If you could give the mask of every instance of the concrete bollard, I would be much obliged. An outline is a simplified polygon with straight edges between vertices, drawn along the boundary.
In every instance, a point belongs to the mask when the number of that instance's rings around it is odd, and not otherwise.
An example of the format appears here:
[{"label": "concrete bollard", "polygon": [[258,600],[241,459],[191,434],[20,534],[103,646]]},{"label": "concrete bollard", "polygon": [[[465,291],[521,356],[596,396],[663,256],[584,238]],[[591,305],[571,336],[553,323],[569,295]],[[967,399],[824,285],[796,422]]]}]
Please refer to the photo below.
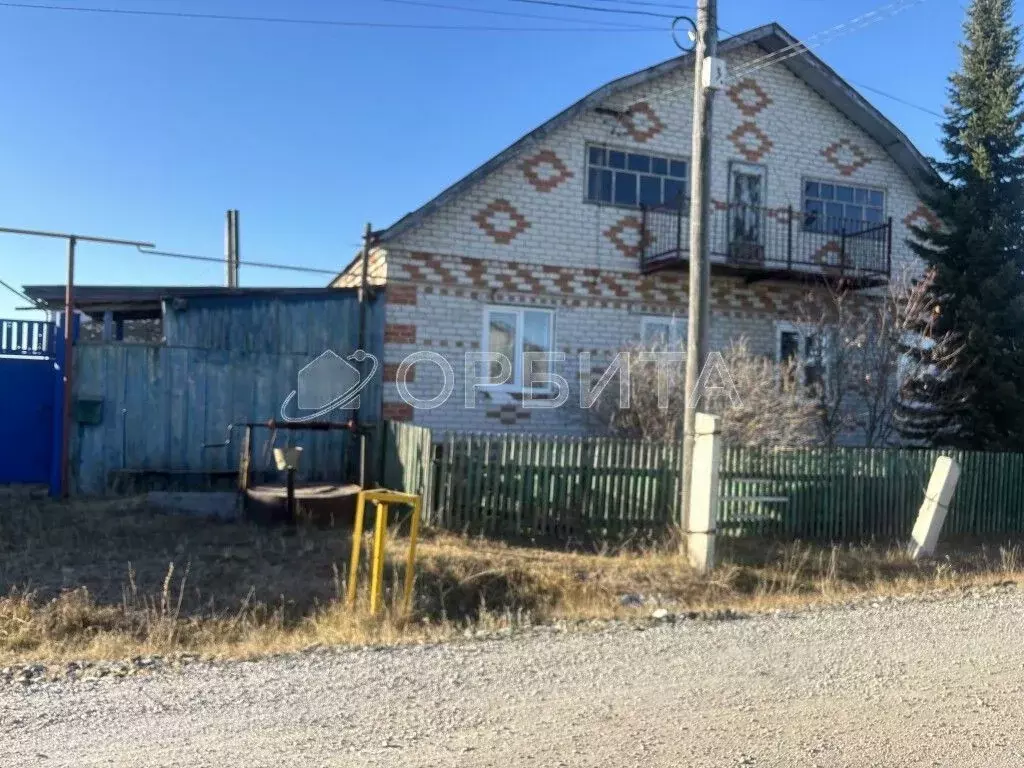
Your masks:
[{"label": "concrete bollard", "polygon": [[934,553],[938,538],[944,524],[948,509],[959,478],[959,466],[952,458],[943,456],[938,458],[934,467],[919,514],[912,532],[909,554],[914,559],[930,556]]},{"label": "concrete bollard", "polygon": [[719,417],[698,412],[695,423],[695,441],[693,453],[693,467],[690,494],[690,506],[689,529],[687,533],[687,549],[689,562],[699,573],[706,573],[714,567],[714,554],[718,507],[720,450]]}]

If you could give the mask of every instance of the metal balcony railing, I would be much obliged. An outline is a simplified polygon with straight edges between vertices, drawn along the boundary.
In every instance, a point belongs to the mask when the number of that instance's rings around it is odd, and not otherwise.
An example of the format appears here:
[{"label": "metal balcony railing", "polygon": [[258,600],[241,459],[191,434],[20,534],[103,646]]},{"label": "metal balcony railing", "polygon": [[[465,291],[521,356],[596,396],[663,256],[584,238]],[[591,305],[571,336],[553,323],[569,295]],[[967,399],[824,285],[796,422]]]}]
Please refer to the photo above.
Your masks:
[{"label": "metal balcony railing", "polygon": [[[712,210],[710,222],[710,255],[713,269],[743,273],[751,277],[764,276],[801,278],[814,275],[849,278],[865,284],[880,284],[888,281],[891,270],[892,220],[876,223],[805,214],[790,207],[772,208],[738,204],[718,205]],[[642,240],[641,269],[645,272],[682,267],[689,259],[689,203],[685,200],[680,207],[641,207]]]}]

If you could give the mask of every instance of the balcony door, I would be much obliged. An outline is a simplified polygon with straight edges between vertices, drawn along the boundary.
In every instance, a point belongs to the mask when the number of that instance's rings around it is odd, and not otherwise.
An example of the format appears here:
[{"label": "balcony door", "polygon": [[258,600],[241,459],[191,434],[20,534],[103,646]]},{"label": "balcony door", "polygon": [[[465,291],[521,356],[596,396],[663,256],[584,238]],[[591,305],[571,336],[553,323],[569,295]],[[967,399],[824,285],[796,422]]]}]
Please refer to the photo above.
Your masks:
[{"label": "balcony door", "polygon": [[739,261],[748,261],[760,262],[764,260],[764,222],[766,194],[766,169],[762,166],[738,162],[732,162],[730,167],[729,236],[729,251],[731,259]]}]

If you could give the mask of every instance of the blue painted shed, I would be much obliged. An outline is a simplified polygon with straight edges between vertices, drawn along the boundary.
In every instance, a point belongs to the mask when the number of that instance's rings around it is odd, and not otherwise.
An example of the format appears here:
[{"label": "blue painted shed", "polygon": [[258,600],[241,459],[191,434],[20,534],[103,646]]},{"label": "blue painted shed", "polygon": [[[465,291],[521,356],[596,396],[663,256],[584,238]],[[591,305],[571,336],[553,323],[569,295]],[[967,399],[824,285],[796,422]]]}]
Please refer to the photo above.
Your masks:
[{"label": "blue painted shed", "polygon": [[[327,349],[346,359],[358,348],[360,306],[356,290],[325,288],[297,289],[158,288],[90,287],[79,289],[82,312],[106,325],[142,320],[159,320],[161,330],[149,342],[115,341],[108,332],[75,346],[75,382],[76,417],[73,424],[71,463],[73,487],[78,493],[97,494],[109,491],[113,478],[126,472],[229,474],[238,466],[238,438],[223,448],[203,448],[207,444],[224,442],[229,423],[281,419],[281,406],[297,386],[299,371]],[[351,469],[348,432],[278,434],[278,446],[290,439],[303,446],[302,478],[308,480],[341,481]],[[365,350],[382,360],[384,297],[368,299]],[[359,420],[376,423],[381,418],[380,371],[360,394]],[[257,435],[253,451],[257,470],[272,463],[268,434]],[[352,411],[335,411],[324,418],[347,421]],[[41,299],[45,288],[30,287]],[[64,289],[54,286],[55,297]]]}]

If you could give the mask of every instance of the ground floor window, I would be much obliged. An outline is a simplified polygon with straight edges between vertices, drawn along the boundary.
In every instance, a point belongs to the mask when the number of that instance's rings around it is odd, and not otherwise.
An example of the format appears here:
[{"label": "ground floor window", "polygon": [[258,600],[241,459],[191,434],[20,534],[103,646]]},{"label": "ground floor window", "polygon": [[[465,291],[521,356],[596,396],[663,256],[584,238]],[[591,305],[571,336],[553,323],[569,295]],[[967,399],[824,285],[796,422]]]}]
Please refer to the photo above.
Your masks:
[{"label": "ground floor window", "polygon": [[826,383],[826,373],[828,362],[827,341],[818,328],[787,322],[779,322],[776,328],[776,362],[781,363],[795,362],[799,367],[804,385],[811,389],[817,390]]},{"label": "ground floor window", "polygon": [[655,347],[685,347],[687,339],[687,318],[672,316],[647,316],[642,318],[641,327],[641,338],[642,346],[646,348]]},{"label": "ground floor window", "polygon": [[518,390],[530,386],[531,371],[534,378],[545,372],[550,372],[550,367],[534,362],[531,369],[523,363],[527,353],[549,353],[554,351],[554,315],[550,310],[520,308],[501,306],[489,306],[485,311],[482,347],[484,353],[501,355],[511,363],[512,373],[510,380],[502,383],[501,375],[503,366],[498,359],[489,364],[488,379],[491,384]]}]

